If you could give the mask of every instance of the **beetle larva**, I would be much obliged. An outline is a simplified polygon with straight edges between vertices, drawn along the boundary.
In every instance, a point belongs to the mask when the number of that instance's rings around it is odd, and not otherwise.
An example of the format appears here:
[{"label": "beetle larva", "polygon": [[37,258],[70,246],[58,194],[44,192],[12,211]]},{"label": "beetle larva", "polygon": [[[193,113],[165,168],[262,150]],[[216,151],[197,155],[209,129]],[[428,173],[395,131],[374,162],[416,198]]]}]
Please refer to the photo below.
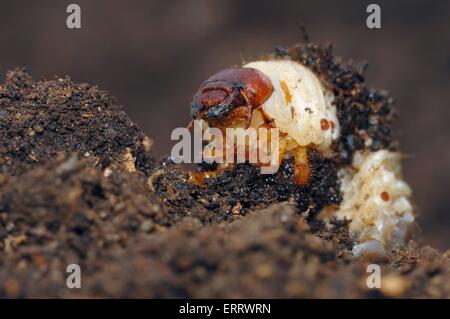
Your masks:
[{"label": "beetle larva", "polygon": [[[357,127],[352,127],[353,132],[346,128],[348,136],[344,136],[339,118],[352,117],[354,113],[340,114],[334,102],[335,96],[331,87],[324,85],[319,77],[305,65],[291,59],[274,59],[272,60],[251,62],[239,67],[227,69],[216,74],[205,82],[194,97],[191,107],[191,113],[194,119],[204,120],[209,127],[216,127],[223,131],[227,128],[275,127],[280,131],[279,146],[279,159],[293,158],[294,178],[292,182],[301,187],[307,187],[313,170],[308,159],[308,153],[311,148],[317,151],[325,158],[335,161],[338,171],[338,181],[343,198],[338,207],[326,207],[317,217],[328,220],[332,217],[345,218],[351,220],[349,227],[350,234],[358,244],[353,249],[355,256],[367,253],[385,254],[387,248],[403,243],[414,220],[413,210],[409,199],[411,191],[406,183],[402,180],[400,172],[400,157],[398,153],[384,149],[373,150],[369,147],[373,141],[367,132]],[[352,153],[352,160],[346,163],[340,159],[337,153],[339,143],[351,143],[355,132],[364,137],[364,144]]]}]

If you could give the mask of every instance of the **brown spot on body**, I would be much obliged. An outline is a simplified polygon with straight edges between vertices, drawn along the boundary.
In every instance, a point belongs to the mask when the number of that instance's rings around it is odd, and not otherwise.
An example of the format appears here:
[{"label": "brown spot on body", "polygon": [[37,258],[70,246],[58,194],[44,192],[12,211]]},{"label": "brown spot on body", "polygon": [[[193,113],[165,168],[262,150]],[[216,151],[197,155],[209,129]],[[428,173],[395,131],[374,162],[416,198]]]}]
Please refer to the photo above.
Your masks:
[{"label": "brown spot on body", "polygon": [[388,192],[384,191],[380,194],[380,195],[382,199],[382,200],[387,201],[391,200],[390,199],[390,196]]},{"label": "brown spot on body", "polygon": [[321,119],[320,123],[322,131],[323,130],[328,130],[330,126],[328,121],[325,119]]},{"label": "brown spot on body", "polygon": [[295,115],[295,110],[293,106],[292,105],[290,106],[291,118],[293,119]]},{"label": "brown spot on body", "polygon": [[287,105],[291,104],[292,100],[292,94],[291,94],[288,86],[285,81],[280,81],[280,85],[283,91],[285,98],[286,103]]},{"label": "brown spot on body", "polygon": [[331,128],[333,131],[335,129],[336,125],[333,121],[329,121]]}]

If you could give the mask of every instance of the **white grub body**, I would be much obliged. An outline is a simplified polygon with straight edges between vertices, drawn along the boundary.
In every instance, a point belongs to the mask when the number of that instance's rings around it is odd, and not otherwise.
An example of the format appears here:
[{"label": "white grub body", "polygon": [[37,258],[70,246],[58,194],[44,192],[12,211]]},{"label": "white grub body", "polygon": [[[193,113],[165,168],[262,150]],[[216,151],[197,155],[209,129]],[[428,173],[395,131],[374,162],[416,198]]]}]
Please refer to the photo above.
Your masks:
[{"label": "white grub body", "polygon": [[[331,216],[350,220],[349,229],[352,236],[357,243],[353,249],[354,256],[358,256],[368,253],[384,255],[388,249],[405,242],[410,228],[414,221],[413,209],[409,199],[411,191],[408,185],[402,180],[401,171],[400,154],[385,150],[375,152],[365,151],[359,151],[355,153],[352,165],[338,172],[343,199],[338,208],[331,212]],[[331,144],[339,137],[340,129],[336,108],[332,103],[334,98],[333,93],[325,89],[316,75],[306,67],[299,63],[288,60],[277,60],[273,61],[260,61],[248,63],[243,67],[250,67],[262,71],[271,81],[275,91],[260,107],[264,114],[273,120],[281,133],[286,133],[288,137],[294,141],[291,148],[313,146],[326,156],[332,155]],[[325,130],[320,123],[324,120],[334,124]],[[329,210],[323,214],[329,217]]]},{"label": "white grub body", "polygon": [[[256,69],[262,72],[271,80],[274,90],[271,96],[259,107],[268,118],[273,120],[280,133],[285,133],[299,146],[314,146],[326,156],[331,154],[330,147],[333,141],[339,137],[340,131],[336,108],[332,102],[334,98],[333,93],[325,89],[316,75],[305,66],[297,62],[289,60],[269,60],[252,62],[242,66]],[[327,128],[323,127],[322,122],[326,120]]]},{"label": "white grub body", "polygon": [[353,254],[357,256],[368,254],[384,255],[387,250],[405,242],[410,228],[414,221],[413,208],[410,202],[411,190],[407,183],[403,181],[401,175],[400,154],[384,150],[374,152],[360,151],[355,153],[352,166],[339,171],[343,199],[338,210],[331,214],[340,219],[346,218],[351,221],[349,225],[350,234],[359,243],[353,247]]}]

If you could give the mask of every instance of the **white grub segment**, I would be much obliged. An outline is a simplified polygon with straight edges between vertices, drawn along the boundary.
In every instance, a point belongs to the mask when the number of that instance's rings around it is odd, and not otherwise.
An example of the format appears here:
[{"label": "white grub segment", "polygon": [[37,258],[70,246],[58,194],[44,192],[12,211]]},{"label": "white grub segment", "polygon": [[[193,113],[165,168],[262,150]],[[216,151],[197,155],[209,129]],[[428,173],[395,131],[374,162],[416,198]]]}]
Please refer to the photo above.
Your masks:
[{"label": "white grub segment", "polygon": [[274,89],[272,94],[260,107],[266,116],[274,120],[276,126],[282,133],[286,133],[300,146],[314,145],[325,155],[331,155],[330,148],[333,141],[339,137],[340,131],[336,108],[332,103],[334,98],[333,93],[326,90],[316,75],[305,66],[297,62],[289,60],[272,60],[268,61],[258,61],[245,64],[243,68],[253,68],[262,72],[270,79]]},{"label": "white grub segment", "polygon": [[414,219],[413,209],[409,199],[412,191],[406,182],[402,180],[401,173],[400,154],[384,150],[374,152],[362,151],[355,152],[352,166],[341,170],[339,174],[343,199],[338,210],[331,214],[340,219],[346,218],[350,220],[349,228],[351,236],[358,242],[353,248],[353,255],[358,256],[368,254],[384,255],[388,249],[404,243]]}]

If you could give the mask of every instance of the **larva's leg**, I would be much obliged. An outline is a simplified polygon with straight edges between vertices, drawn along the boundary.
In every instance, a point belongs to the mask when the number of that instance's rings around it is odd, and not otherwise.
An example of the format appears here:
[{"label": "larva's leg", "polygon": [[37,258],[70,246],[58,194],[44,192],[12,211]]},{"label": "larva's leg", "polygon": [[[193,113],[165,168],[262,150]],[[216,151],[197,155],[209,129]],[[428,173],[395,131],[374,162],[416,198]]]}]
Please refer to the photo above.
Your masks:
[{"label": "larva's leg", "polygon": [[303,186],[308,184],[311,173],[311,171],[308,159],[308,148],[303,146],[299,146],[293,150],[294,158],[294,177],[297,184]]},{"label": "larva's leg", "polygon": [[281,165],[286,155],[287,151],[288,144],[286,139],[282,137],[283,138],[279,138],[279,146],[278,153],[279,151],[278,158],[278,165]]}]

